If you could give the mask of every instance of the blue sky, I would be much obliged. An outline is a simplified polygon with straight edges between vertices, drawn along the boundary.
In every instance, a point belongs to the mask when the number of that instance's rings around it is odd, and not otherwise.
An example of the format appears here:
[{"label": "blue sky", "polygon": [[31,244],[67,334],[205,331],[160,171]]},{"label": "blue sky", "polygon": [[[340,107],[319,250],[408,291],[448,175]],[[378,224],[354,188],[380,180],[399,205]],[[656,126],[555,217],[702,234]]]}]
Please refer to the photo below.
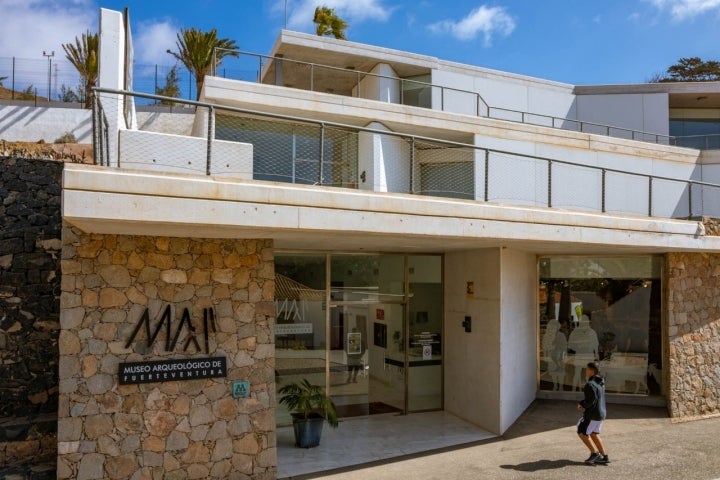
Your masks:
[{"label": "blue sky", "polygon": [[353,41],[434,56],[448,60],[573,84],[641,83],[664,70],[682,57],[698,56],[705,60],[720,60],[720,0],[492,0],[172,0],[0,0],[0,16],[3,20],[3,33],[0,37],[0,57],[42,58],[42,51],[53,51],[62,56],[61,44],[69,42],[86,30],[97,31],[99,7],[117,10],[129,7],[137,63],[173,66],[174,60],[165,51],[175,48],[175,35],[181,28],[218,29],[219,36],[234,39],[242,51],[268,54],[280,28],[313,33],[312,12],[319,3],[331,7],[348,22],[347,37]]}]

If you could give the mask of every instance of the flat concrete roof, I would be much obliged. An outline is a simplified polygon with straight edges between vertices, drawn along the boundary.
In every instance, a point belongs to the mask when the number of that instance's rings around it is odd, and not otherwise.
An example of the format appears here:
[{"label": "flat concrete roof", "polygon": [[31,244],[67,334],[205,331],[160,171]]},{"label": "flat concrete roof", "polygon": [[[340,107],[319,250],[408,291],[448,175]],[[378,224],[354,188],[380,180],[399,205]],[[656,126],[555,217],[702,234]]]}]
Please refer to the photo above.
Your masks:
[{"label": "flat concrete roof", "polygon": [[219,179],[210,176],[173,174],[84,165],[68,164],[63,173],[63,219],[89,233],[219,238],[274,238],[276,248],[342,251],[437,253],[495,247],[506,247],[542,254],[616,254],[659,253],[671,251],[720,251],[720,237],[705,236],[698,222],[513,206],[403,194],[385,194],[348,189],[269,182]]},{"label": "flat concrete roof", "polygon": [[[348,94],[357,83],[357,78],[352,72],[364,73],[372,71],[377,64],[382,63],[390,65],[401,79],[430,74],[432,70],[445,70],[461,72],[472,76],[497,78],[507,82],[542,85],[547,88],[570,90],[572,85],[471,65],[447,61],[430,56],[342,40],[286,30],[281,30],[271,51],[269,57],[282,57],[283,86],[297,87],[307,82],[309,66],[301,62],[316,64],[313,68],[313,90],[321,92],[332,90],[337,93]],[[262,83],[273,83],[279,62],[270,60],[265,66],[262,75]]]},{"label": "flat concrete roof", "polygon": [[625,84],[576,86],[572,92],[576,95],[601,95],[624,94],[668,94],[670,108],[720,108],[720,82],[663,82],[659,83]]}]

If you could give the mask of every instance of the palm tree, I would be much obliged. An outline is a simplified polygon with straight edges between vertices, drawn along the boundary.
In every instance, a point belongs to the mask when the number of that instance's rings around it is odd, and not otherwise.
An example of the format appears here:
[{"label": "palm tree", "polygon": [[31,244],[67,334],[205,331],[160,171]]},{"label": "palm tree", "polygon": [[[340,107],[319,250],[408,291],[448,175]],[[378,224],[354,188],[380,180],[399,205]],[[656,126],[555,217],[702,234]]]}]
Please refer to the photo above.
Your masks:
[{"label": "palm tree", "polygon": [[70,43],[62,44],[66,57],[77,70],[81,78],[85,95],[85,108],[90,108],[91,104],[92,90],[96,85],[98,77],[98,66],[99,34],[88,31],[79,39],[75,37],[75,44]]},{"label": "palm tree", "polygon": [[334,9],[324,6],[321,7],[316,7],[313,22],[317,24],[316,31],[318,36],[332,35],[337,39],[346,39],[344,31],[349,25],[335,13]]},{"label": "palm tree", "polygon": [[[196,84],[196,99],[199,99],[203,84],[205,75],[209,74],[212,68],[220,65],[224,57],[229,56],[238,57],[237,47],[234,40],[223,38],[218,38],[216,28],[206,32],[192,28],[182,30],[177,35],[177,52],[166,50],[183,64],[195,78]],[[213,57],[216,62],[213,66]]]}]

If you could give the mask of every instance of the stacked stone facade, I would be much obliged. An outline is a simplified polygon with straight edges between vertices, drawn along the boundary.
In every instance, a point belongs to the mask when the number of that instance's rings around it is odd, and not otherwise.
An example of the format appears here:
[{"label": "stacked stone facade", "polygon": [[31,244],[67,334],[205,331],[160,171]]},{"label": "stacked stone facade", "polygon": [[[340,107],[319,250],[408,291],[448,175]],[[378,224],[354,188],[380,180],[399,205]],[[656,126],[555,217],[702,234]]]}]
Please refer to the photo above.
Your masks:
[{"label": "stacked stone facade", "polygon": [[[274,356],[273,321],[274,268],[271,241],[175,238],[87,234],[65,225],[63,239],[60,353],[60,394],[58,430],[58,479],[198,479],[202,478],[267,479],[276,477]],[[119,385],[118,363],[206,357],[226,357],[227,377]],[[188,308],[202,352],[191,342],[183,349],[190,330],[184,327],[174,350],[167,351],[165,327],[151,345],[142,327],[129,347],[125,347],[146,308],[153,331],[168,304],[172,311],[172,336],[181,322],[181,313]],[[216,331],[208,334],[209,347],[206,353],[202,336],[203,308],[215,311]],[[249,398],[233,398],[233,381],[249,381]]]},{"label": "stacked stone facade", "polygon": [[60,180],[63,164],[55,161],[0,157],[0,478],[11,469],[28,465],[37,466],[47,460],[54,461],[56,453],[56,416],[58,400],[58,353],[61,229],[60,198]]},{"label": "stacked stone facade", "polygon": [[671,416],[677,418],[692,418],[720,414],[720,255],[700,253],[670,253],[667,257],[668,275],[667,328],[669,369],[668,406]]}]

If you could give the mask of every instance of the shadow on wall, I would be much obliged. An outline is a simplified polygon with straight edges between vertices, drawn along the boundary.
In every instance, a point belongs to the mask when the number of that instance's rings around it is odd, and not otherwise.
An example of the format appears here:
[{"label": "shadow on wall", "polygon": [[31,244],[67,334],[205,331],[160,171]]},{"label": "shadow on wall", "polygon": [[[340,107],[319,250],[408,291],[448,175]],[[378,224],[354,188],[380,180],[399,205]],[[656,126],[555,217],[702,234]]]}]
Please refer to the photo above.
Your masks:
[{"label": "shadow on wall", "polygon": [[42,140],[46,142],[52,142],[68,133],[72,133],[79,143],[92,143],[92,111],[85,109],[55,108],[24,106],[0,106],[0,134],[4,140],[13,141],[36,142]]}]

